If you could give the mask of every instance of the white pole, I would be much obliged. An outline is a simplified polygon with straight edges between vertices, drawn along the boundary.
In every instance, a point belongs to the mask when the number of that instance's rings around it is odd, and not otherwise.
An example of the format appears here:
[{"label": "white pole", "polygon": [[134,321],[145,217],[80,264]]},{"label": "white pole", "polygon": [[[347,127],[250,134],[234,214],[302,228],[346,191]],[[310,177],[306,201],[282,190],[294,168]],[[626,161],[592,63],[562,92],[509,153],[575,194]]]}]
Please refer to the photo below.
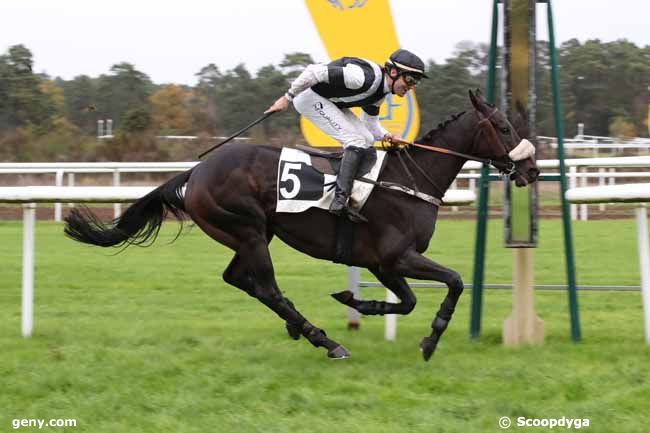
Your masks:
[{"label": "white pole", "polygon": [[[577,169],[575,166],[571,166],[569,170],[569,187],[572,188],[576,188],[577,186],[577,179],[576,175]],[[577,205],[575,204],[571,204],[570,207],[571,220],[575,221],[576,219],[577,221]]]},{"label": "white pole", "polygon": [[[74,172],[70,172],[69,174],[68,172],[68,186],[71,187],[75,185],[75,174]],[[74,207],[74,203],[68,203],[68,207]]]},{"label": "white pole", "polygon": [[[601,188],[605,185],[605,179],[604,175],[606,170],[605,168],[599,168],[598,170],[599,174],[598,183]],[[605,210],[605,203],[600,203],[599,205],[599,209],[601,212]]]},{"label": "white pole", "polygon": [[104,135],[104,120],[101,120],[101,119],[97,121],[97,137],[100,137]]},{"label": "white pole", "polygon": [[647,216],[647,210],[645,206],[636,207],[637,234],[638,238],[639,264],[641,280],[642,301],[644,310],[645,334],[646,343],[650,344],[650,251],[648,235]]},{"label": "white pole", "polygon": [[[456,190],[457,188],[457,181],[455,178],[451,185],[451,188],[449,189]],[[452,206],[452,212],[457,212],[459,208],[458,206]]]},{"label": "white pole", "polygon": [[[54,204],[54,220],[59,223],[62,219],[62,203],[58,202]],[[57,172],[56,170],[55,181],[55,185],[58,187],[63,186],[63,178],[64,174],[62,170],[58,170]]]},{"label": "white pole", "polygon": [[[583,221],[587,221],[588,219],[588,205],[586,204],[581,204],[580,207],[580,220]],[[582,176],[580,180],[580,186],[583,187],[587,187],[588,185],[588,180],[587,176]],[[580,170],[582,174],[586,174],[588,170],[584,167]]]},{"label": "white pole", "polygon": [[23,204],[23,255],[22,290],[22,337],[28,337],[32,336],[33,324],[34,277],[34,245],[35,211],[36,207],[35,203]]},{"label": "white pole", "polygon": [[[360,269],[357,267],[348,267],[348,288],[353,294],[355,298],[359,299],[360,295],[359,280],[360,282]],[[348,329],[358,329],[360,325],[360,321],[361,315],[358,311],[350,307],[348,309]]]},{"label": "white pole", "polygon": [[[119,187],[120,185],[120,173],[119,169],[115,169],[113,172],[113,186],[115,187]],[[114,203],[113,207],[114,209],[114,218],[118,218],[120,216],[121,212],[121,204],[119,203]]]},{"label": "white pole", "polygon": [[[476,192],[476,179],[472,177],[472,178],[469,179],[469,189],[474,192]],[[474,170],[470,170],[470,174],[473,175],[477,172]]]},{"label": "white pole", "polygon": [[[397,316],[394,314],[387,314],[385,317],[385,340],[390,341],[396,341]],[[393,303],[397,303],[398,299],[393,292],[387,289],[386,292],[386,302]]]}]

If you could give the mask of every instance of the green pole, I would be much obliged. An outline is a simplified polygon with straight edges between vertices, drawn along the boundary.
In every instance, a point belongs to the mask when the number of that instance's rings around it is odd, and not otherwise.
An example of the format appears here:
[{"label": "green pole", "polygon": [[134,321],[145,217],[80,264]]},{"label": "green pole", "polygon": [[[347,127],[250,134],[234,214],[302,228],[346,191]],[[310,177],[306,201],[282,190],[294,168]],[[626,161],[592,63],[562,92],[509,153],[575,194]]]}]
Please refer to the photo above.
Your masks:
[{"label": "green pole", "polygon": [[568,287],[568,292],[571,326],[571,331],[572,339],[576,342],[581,341],[581,336],[578,307],[575,268],[569,205],[565,195],[567,189],[563,139],[564,135],[563,124],[563,119],[560,102],[560,96],[556,49],[555,45],[553,19],[551,0],[547,0],[547,4],[549,37],[549,46],[551,65],[551,72],[554,103],[554,115],[558,146],[557,150],[560,170],[561,198],[563,219],[565,254],[566,260]]},{"label": "green pole", "polygon": [[[470,333],[470,338],[477,339],[480,335],[482,308],[482,300],[484,276],[485,250],[487,229],[489,188],[489,166],[484,164],[481,169],[481,175],[479,183],[479,202],[477,216],[477,231],[475,244],[474,267],[471,306]],[[489,65],[486,89],[486,97],[488,102],[494,103],[496,90],[496,70],[497,48],[498,16],[498,0],[493,0],[493,6],[491,40],[489,55]]]}]

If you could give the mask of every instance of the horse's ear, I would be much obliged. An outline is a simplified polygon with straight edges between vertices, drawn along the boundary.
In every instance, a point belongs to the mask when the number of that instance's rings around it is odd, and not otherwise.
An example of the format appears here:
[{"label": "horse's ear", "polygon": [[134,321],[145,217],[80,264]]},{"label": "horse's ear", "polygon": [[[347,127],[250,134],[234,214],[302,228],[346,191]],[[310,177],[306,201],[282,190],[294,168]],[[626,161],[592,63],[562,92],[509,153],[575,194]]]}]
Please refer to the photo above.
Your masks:
[{"label": "horse's ear", "polygon": [[476,97],[480,100],[484,100],[483,92],[482,92],[480,88],[477,88],[475,91],[475,93]]},{"label": "horse's ear", "polygon": [[480,110],[481,104],[475,94],[470,90],[468,91],[470,100],[472,104],[476,110]]}]

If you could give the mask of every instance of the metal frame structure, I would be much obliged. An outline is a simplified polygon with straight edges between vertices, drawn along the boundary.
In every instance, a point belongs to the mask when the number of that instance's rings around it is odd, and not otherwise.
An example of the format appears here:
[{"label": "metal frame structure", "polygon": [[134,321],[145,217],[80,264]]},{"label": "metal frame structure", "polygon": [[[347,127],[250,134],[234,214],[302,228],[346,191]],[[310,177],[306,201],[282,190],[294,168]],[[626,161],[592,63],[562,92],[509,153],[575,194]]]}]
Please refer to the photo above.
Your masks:
[{"label": "metal frame structure", "polygon": [[[547,3],[547,14],[549,37],[549,48],[551,64],[551,73],[554,107],[554,116],[558,142],[557,151],[559,163],[559,176],[540,177],[540,181],[551,180],[560,182],[564,238],[564,246],[566,261],[567,287],[571,326],[571,336],[574,342],[581,341],[581,335],[578,308],[577,290],[569,204],[565,195],[567,188],[563,138],[564,134],[560,101],[557,56],[555,45],[554,29],[551,0],[531,0],[532,3]],[[481,324],[482,306],[488,210],[489,182],[500,178],[490,177],[488,166],[482,166],[479,184],[479,200],[477,216],[477,231],[475,249],[470,326],[469,337],[475,339],[480,336]],[[502,1],[494,0],[493,5],[491,41],[490,47],[488,79],[486,91],[487,100],[495,103],[496,81],[497,37],[499,20],[498,5]]]}]

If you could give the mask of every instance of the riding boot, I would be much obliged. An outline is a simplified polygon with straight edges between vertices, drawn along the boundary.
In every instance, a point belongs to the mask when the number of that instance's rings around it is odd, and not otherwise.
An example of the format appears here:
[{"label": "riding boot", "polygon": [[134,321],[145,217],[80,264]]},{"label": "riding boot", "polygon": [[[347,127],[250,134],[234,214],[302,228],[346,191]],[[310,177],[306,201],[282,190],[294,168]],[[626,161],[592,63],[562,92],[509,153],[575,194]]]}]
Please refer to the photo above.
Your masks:
[{"label": "riding boot", "polygon": [[337,216],[342,214],[345,211],[352,220],[361,221],[367,221],[363,216],[347,205],[358,169],[365,155],[365,149],[357,147],[351,146],[345,149],[337,179],[336,184],[335,196],[330,206],[329,211]]}]

